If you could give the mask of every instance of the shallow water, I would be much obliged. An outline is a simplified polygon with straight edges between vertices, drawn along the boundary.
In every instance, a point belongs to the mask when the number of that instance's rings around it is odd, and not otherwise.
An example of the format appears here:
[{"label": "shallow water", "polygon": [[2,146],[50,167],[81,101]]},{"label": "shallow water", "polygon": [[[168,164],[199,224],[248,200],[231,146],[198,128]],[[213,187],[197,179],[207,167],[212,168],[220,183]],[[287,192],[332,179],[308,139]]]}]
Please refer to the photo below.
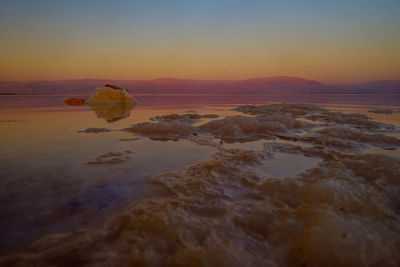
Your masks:
[{"label": "shallow water", "polygon": [[[21,104],[22,108],[1,109],[0,122],[0,175],[1,179],[0,194],[1,215],[0,226],[2,238],[0,242],[0,249],[5,250],[23,247],[44,234],[69,231],[98,222],[112,211],[133,200],[145,197],[158,196],[166,191],[150,183],[152,176],[160,172],[183,168],[208,158],[215,149],[205,146],[199,146],[187,141],[154,142],[147,139],[129,140],[133,135],[118,130],[134,121],[147,120],[154,111],[145,111],[137,117],[125,123],[117,122],[111,124],[98,117],[89,108],[72,108],[64,106],[61,100],[58,106],[50,107],[46,106],[30,107],[31,103],[26,106],[16,101],[16,106]],[[86,163],[102,153],[126,151],[131,151],[131,159],[119,164],[89,165]],[[100,133],[83,133],[78,131],[91,127],[106,128],[116,131]]]},{"label": "shallow water", "polygon": [[261,176],[265,176],[271,178],[295,177],[297,174],[302,172],[308,169],[317,167],[322,160],[317,158],[307,157],[303,155],[299,154],[292,154],[276,153],[273,159],[268,159],[261,162],[256,167],[256,169],[261,171]]},{"label": "shallow water", "polygon": [[[333,171],[323,164],[333,164],[327,159],[331,153],[339,161],[339,157],[348,157],[348,165],[362,160],[350,158],[364,153],[383,154],[400,159],[399,146],[392,143],[392,139],[383,139],[378,143],[359,137],[355,140],[340,136],[322,141],[319,131],[333,126],[327,122],[301,117],[297,119],[305,124],[280,132],[294,122],[289,120],[283,125],[273,123],[277,116],[266,120],[266,127],[255,116],[231,110],[241,104],[310,103],[325,107],[332,111],[364,114],[372,118],[375,122],[388,123],[400,126],[400,95],[255,95],[155,96],[143,95],[136,97],[141,103],[133,108],[73,107],[63,105],[65,96],[0,96],[0,236],[0,254],[26,250],[37,239],[53,234],[92,231],[103,222],[112,218],[131,205],[141,205],[150,199],[170,205],[170,201],[175,198],[187,214],[183,217],[175,217],[177,225],[167,227],[180,227],[178,218],[183,219],[182,228],[187,220],[197,224],[198,214],[218,213],[219,205],[233,205],[237,211],[233,211],[229,218],[238,216],[242,228],[216,221],[217,226],[231,230],[221,231],[230,243],[235,241],[229,237],[229,231],[237,231],[237,235],[247,234],[242,240],[244,244],[254,246],[253,250],[261,254],[265,247],[251,238],[263,238],[272,244],[270,237],[253,237],[254,228],[246,228],[241,216],[246,216],[240,205],[259,205],[259,199],[271,194],[271,184],[289,177],[298,183],[303,183],[300,176],[309,170],[321,168],[324,172]],[[217,114],[220,118],[206,118],[186,125],[190,132],[173,132],[174,137],[160,141],[154,136],[142,131],[130,132],[131,125],[150,121],[151,117],[176,113],[187,114],[194,111],[200,114]],[[208,127],[206,123],[238,115],[252,117],[261,125],[255,130],[250,128],[253,122],[241,125],[227,125]],[[307,188],[295,202],[303,198],[317,198],[314,194],[322,194],[327,185],[316,184],[314,188]],[[115,152],[117,163],[89,164],[108,152]],[[369,109],[381,107],[398,111],[392,115],[369,113]],[[206,211],[204,206],[199,204],[207,196],[220,203]],[[269,256],[262,256],[272,262],[280,263],[279,252],[270,252]],[[273,129],[270,136],[260,135],[261,126]],[[156,234],[164,224],[145,230]],[[242,181],[238,183],[229,178],[240,174]],[[245,133],[246,137],[236,141],[232,136]],[[143,236],[142,243],[150,242],[151,236]],[[243,257],[253,258],[252,253],[243,251]],[[188,236],[185,245],[196,246]],[[206,171],[209,173],[199,180],[194,178]],[[193,198],[183,205],[181,197]],[[240,151],[248,151],[255,154],[243,156]],[[228,253],[225,247],[219,244],[220,252]],[[136,256],[149,263],[147,255]],[[396,130],[384,134],[397,136]],[[188,229],[186,234],[193,235],[196,231]],[[213,231],[211,225],[201,231]],[[154,248],[155,253],[164,254],[158,248]],[[305,222],[297,218],[299,227]],[[261,183],[267,178],[272,180],[266,184]],[[396,245],[399,236],[392,236]],[[201,255],[203,245],[197,244]],[[249,202],[238,205],[238,200]],[[169,239],[160,232],[160,238]],[[150,211],[154,208],[143,204]],[[255,223],[263,217],[255,217]],[[214,179],[203,185],[210,177]],[[397,256],[389,250],[388,255]],[[293,190],[290,194],[301,194]],[[379,134],[377,129],[370,133]],[[245,118],[239,123],[247,123]],[[192,214],[188,209],[196,210]]]}]

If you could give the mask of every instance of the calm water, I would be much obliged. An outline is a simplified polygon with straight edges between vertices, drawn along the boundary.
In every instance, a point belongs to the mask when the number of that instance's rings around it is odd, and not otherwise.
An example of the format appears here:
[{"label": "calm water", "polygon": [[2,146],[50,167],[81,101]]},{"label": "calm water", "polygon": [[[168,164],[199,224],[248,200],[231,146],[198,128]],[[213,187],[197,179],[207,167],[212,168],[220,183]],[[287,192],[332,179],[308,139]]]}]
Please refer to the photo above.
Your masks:
[{"label": "calm water", "polygon": [[[164,196],[170,194],[167,190],[151,183],[151,177],[157,173],[181,169],[209,158],[217,149],[207,146],[203,146],[187,141],[170,141],[162,142],[141,138],[132,141],[133,135],[120,130],[132,124],[149,120],[153,116],[194,110],[201,114],[213,113],[223,116],[240,114],[230,109],[242,104],[299,103],[307,103],[324,106],[334,110],[367,114],[375,120],[400,125],[399,113],[391,115],[368,113],[368,108],[385,108],[400,111],[400,95],[174,95],[136,96],[140,103],[132,109],[127,108],[115,109],[111,108],[95,109],[85,106],[73,107],[64,105],[65,96],[0,96],[0,237],[0,253],[26,248],[33,241],[46,234],[74,231],[95,225],[105,217],[117,211],[132,201],[144,198]],[[90,165],[86,163],[104,153],[126,151],[131,151],[131,159],[119,164]],[[106,128],[114,131],[100,133],[86,133],[78,132],[88,128]],[[247,148],[252,149],[258,144],[249,143]]]}]

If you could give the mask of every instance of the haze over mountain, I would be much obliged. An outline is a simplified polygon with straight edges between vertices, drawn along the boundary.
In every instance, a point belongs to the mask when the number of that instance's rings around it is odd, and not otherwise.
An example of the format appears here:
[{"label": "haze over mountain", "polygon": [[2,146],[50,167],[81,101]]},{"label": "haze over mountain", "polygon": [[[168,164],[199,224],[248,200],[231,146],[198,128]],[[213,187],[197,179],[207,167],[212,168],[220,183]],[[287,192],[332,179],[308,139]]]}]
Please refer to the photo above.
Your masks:
[{"label": "haze over mountain", "polygon": [[127,89],[134,94],[226,94],[231,93],[235,94],[242,93],[254,94],[277,93],[384,93],[400,93],[400,80],[386,80],[336,86],[324,84],[316,81],[296,77],[280,76],[274,77],[239,80],[201,80],[187,79],[165,78],[150,80],[120,80],[92,79],[70,80],[18,82],[12,81],[0,81],[0,94],[41,94],[76,95],[89,95],[95,88],[100,87],[107,83],[111,83]]}]

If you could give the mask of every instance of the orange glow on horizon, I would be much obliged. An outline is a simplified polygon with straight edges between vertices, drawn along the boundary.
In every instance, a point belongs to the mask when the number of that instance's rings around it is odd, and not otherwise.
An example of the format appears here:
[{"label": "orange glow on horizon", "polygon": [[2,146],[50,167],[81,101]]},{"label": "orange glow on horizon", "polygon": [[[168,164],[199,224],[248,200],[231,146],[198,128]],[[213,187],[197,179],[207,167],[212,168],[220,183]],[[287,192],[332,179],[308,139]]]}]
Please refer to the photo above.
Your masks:
[{"label": "orange glow on horizon", "polygon": [[199,79],[228,79],[232,80],[283,75],[302,77],[328,83],[350,82],[380,79],[399,79],[400,55],[394,54],[384,57],[378,53],[365,56],[359,53],[337,51],[327,52],[322,50],[318,51],[302,53],[298,51],[268,52],[259,52],[255,51],[244,53],[209,51],[201,51],[189,54],[172,51],[168,53],[143,53],[124,55],[122,50],[119,54],[113,53],[98,54],[90,51],[59,54],[51,51],[39,53],[28,52],[22,53],[17,57],[10,53],[1,56],[0,71],[0,80],[53,80],[94,78],[117,79],[132,79],[143,80],[169,77]]}]

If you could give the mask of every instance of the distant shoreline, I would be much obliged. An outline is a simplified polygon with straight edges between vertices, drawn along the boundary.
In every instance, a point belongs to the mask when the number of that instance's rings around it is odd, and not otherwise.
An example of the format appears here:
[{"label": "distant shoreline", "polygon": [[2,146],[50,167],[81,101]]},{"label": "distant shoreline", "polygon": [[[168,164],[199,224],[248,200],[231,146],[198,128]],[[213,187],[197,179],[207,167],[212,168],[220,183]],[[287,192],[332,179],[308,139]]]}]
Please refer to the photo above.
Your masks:
[{"label": "distant shoreline", "polygon": [[280,76],[240,80],[198,80],[167,78],[148,80],[104,80],[100,79],[84,80],[38,81],[26,82],[12,82],[0,81],[0,94],[21,94],[25,95],[29,94],[52,95],[89,95],[97,88],[102,87],[106,84],[110,84],[126,89],[133,94],[137,95],[139,94],[162,95],[167,94],[190,95],[194,94],[199,95],[207,94],[218,95],[233,94],[237,95],[248,94],[270,95],[283,94],[300,94],[304,95],[317,94],[323,95],[328,94],[400,94],[400,80],[382,80],[353,84],[332,85],[319,82],[298,77]]},{"label": "distant shoreline", "polygon": [[[221,95],[219,96],[234,95],[400,95],[400,93],[202,93],[186,93],[188,94],[182,93],[147,93],[149,94],[139,93],[137,94],[133,93],[133,95],[140,96],[211,96],[215,95],[216,96]],[[5,93],[0,93],[0,96],[86,96],[90,96],[87,94],[27,94]]]}]

